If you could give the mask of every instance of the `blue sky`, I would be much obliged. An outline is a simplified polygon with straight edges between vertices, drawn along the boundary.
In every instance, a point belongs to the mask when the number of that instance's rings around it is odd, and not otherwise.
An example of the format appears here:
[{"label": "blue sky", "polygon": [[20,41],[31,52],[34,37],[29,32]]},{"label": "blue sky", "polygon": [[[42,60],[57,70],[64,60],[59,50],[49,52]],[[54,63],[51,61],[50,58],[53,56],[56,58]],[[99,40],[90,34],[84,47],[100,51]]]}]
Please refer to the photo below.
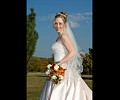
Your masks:
[{"label": "blue sky", "polygon": [[34,8],[34,10],[36,14],[36,25],[35,29],[38,33],[39,37],[38,41],[37,39],[36,49],[34,53],[34,56],[40,57],[44,57],[48,58],[52,56],[53,53],[51,47],[52,45],[55,41],[57,37],[57,34],[53,27],[53,17],[55,16],[56,12],[63,11],[67,12],[69,16],[69,20],[71,28],[77,41],[77,42],[81,48],[85,53],[89,51],[89,50],[87,49],[92,48],[92,0],[27,0],[27,13],[26,15],[30,14],[30,8]]}]

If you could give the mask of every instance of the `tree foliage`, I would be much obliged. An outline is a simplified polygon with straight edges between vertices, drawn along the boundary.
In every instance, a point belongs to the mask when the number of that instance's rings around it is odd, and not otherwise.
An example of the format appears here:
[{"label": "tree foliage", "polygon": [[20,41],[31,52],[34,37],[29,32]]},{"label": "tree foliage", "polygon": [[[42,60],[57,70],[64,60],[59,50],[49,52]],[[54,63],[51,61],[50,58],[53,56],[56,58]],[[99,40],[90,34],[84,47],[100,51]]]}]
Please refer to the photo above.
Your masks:
[{"label": "tree foliage", "polygon": [[83,73],[88,74],[92,74],[93,66],[93,58],[92,57],[93,53],[93,49],[89,48],[89,53],[86,53],[84,58],[83,59],[83,64],[84,68]]},{"label": "tree foliage", "polygon": [[27,67],[27,71],[41,72],[45,72],[47,70],[47,66],[49,63],[47,58],[46,58],[32,57],[28,63]]},{"label": "tree foliage", "polygon": [[27,17],[27,63],[26,61],[27,65],[29,61],[35,51],[37,39],[38,39],[38,33],[35,29],[35,24],[36,26],[35,21],[35,17],[36,15],[33,8],[29,9],[31,10],[31,12]]}]

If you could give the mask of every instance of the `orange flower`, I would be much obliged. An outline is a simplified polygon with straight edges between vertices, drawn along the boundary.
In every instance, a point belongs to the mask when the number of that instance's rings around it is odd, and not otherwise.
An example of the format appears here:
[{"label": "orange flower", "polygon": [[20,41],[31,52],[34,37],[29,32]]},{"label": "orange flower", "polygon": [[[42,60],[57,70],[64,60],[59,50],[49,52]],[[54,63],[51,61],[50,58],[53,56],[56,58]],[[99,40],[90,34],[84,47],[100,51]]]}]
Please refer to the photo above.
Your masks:
[{"label": "orange flower", "polygon": [[61,75],[64,76],[64,72],[62,72]]},{"label": "orange flower", "polygon": [[64,72],[64,69],[60,68],[58,71],[61,73],[62,72]]},{"label": "orange flower", "polygon": [[60,73],[58,71],[54,71],[56,72],[54,73],[58,75]]},{"label": "orange flower", "polygon": [[[48,79],[52,79],[50,80],[54,82],[53,83],[57,84],[58,83],[63,79],[62,75],[63,77],[66,69],[63,69],[61,66],[57,65],[59,66],[58,69],[59,70],[55,70],[54,66],[55,68],[56,66],[56,64],[54,62],[51,67],[50,66],[50,70],[48,67],[48,69],[50,73],[47,73],[47,75]],[[56,78],[53,78],[54,77]]]}]

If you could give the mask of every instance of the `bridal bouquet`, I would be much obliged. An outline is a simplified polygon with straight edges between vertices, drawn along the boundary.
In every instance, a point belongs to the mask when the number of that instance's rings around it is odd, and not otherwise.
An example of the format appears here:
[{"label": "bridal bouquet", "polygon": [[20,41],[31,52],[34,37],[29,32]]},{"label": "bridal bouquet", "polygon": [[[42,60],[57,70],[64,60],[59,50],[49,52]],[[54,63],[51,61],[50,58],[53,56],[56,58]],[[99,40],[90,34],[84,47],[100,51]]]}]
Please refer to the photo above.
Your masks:
[{"label": "bridal bouquet", "polygon": [[51,79],[52,82],[56,84],[60,82],[63,78],[64,77],[64,73],[66,69],[64,69],[60,66],[56,64],[49,64],[48,63],[47,68],[46,74],[48,79]]}]

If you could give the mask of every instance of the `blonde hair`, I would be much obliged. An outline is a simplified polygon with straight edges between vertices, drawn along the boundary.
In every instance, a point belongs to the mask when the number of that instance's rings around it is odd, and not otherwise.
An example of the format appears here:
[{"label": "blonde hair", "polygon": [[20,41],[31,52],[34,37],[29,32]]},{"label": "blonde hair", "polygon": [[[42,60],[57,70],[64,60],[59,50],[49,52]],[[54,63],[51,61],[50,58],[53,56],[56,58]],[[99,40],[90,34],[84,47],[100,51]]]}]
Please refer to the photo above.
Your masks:
[{"label": "blonde hair", "polygon": [[65,12],[57,12],[54,18],[54,22],[55,20],[55,19],[59,17],[63,19],[62,20],[65,22],[63,23],[67,23],[68,14]]}]

